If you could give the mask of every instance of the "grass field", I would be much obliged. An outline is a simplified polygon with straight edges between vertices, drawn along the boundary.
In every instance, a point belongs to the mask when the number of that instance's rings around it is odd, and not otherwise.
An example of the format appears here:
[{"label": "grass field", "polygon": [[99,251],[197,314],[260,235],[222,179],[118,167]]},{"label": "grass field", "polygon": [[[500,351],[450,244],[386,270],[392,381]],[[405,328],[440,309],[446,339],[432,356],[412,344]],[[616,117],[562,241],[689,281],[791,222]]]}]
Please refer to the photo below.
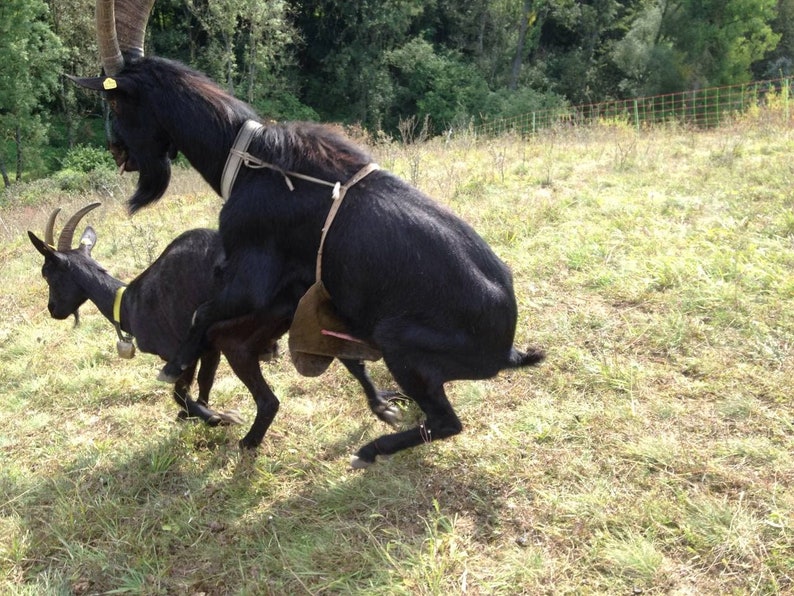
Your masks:
[{"label": "grass field", "polygon": [[[794,138],[791,119],[769,110],[713,131],[693,131],[670,126],[640,133],[614,122],[587,129],[552,130],[531,141],[516,138],[439,140],[417,145],[373,144],[379,164],[408,178],[473,224],[513,270],[520,311],[516,345],[543,345],[549,357],[538,369],[511,372],[487,381],[452,383],[447,389],[465,428],[456,438],[415,448],[361,472],[349,469],[349,456],[360,446],[388,429],[371,415],[356,384],[337,364],[318,379],[297,376],[286,355],[262,368],[283,404],[257,456],[241,455],[236,446],[255,413],[252,399],[223,363],[212,400],[220,409],[240,409],[247,426],[216,428],[178,421],[167,386],[154,381],[161,363],[147,354],[125,362],[116,357],[114,329],[91,305],[83,306],[81,326],[49,319],[40,257],[25,236],[28,229],[41,234],[49,211],[59,205],[68,213],[98,197],[104,205],[85,219],[99,234],[94,256],[124,280],[142,270],[179,231],[215,223],[220,202],[190,171],[179,170],[166,199],[130,219],[122,207],[133,180],[120,181],[112,196],[42,196],[38,204],[1,210],[0,389],[0,594],[36,594],[784,594],[794,592],[794,358]],[[394,388],[381,362],[371,367],[379,386]]]}]

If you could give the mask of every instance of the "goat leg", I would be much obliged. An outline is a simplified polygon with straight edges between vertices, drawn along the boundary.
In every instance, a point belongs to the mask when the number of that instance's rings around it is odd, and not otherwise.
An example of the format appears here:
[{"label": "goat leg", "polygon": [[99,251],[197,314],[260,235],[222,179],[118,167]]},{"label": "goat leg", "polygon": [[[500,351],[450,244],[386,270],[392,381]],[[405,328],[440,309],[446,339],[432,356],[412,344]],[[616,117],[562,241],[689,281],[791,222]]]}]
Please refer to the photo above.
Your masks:
[{"label": "goat leg", "polygon": [[362,387],[366,396],[370,410],[381,420],[392,427],[397,428],[402,418],[400,410],[389,399],[400,396],[399,392],[378,390],[371,378],[366,371],[364,363],[360,360],[340,359],[340,361],[347,369],[354,378],[356,378]]},{"label": "goat leg", "polygon": [[210,325],[217,319],[212,317],[214,301],[207,301],[196,310],[190,330],[186,339],[180,346],[176,355],[167,362],[158,375],[157,380],[168,383],[175,383],[187,369],[195,364],[203,352],[206,342],[206,332]]}]

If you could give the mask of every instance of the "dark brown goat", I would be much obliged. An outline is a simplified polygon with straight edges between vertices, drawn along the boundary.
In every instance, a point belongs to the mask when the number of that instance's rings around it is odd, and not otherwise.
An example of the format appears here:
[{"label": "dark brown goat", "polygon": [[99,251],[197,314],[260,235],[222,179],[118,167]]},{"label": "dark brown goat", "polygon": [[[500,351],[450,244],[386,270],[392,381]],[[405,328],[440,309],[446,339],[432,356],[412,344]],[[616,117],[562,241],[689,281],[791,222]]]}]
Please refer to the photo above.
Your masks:
[{"label": "dark brown goat", "polygon": [[[74,231],[81,218],[100,203],[94,203],[78,211],[66,224],[55,248],[53,229],[58,210],[54,211],[47,224],[44,241],[28,231],[31,242],[44,257],[42,273],[49,287],[48,309],[53,318],[60,319],[78,315],[78,309],[87,300],[93,302],[104,316],[115,324],[114,304],[119,288],[124,288],[120,305],[120,331],[134,337],[141,351],[157,355],[166,360],[172,357],[187,335],[195,309],[212,296],[216,269],[223,262],[223,252],[218,232],[207,229],[195,229],[184,232],[170,243],[154,263],[127,285],[110,275],[90,254],[98,238],[90,226],[85,229],[77,248],[71,248]],[[232,369],[250,391],[257,404],[257,416],[246,438],[259,442],[271,420],[268,410],[260,406],[270,404],[275,397],[262,376],[259,361],[274,354],[277,339],[285,333],[289,325],[290,317],[272,317],[260,312],[221,322],[211,327],[201,356],[198,376],[199,396],[195,402],[189,394],[196,370],[196,363],[182,371],[174,386],[173,398],[181,408],[180,416],[198,417],[210,425],[240,421],[234,414],[215,412],[208,407],[208,399],[222,352]],[[373,413],[389,424],[396,423],[397,411],[374,386],[361,362],[342,360],[343,364],[362,385]]]},{"label": "dark brown goat", "polygon": [[[175,379],[198,358],[208,329],[216,322],[257,311],[292,316],[301,297],[312,286],[323,289],[346,335],[378,350],[397,383],[427,416],[422,425],[375,439],[359,449],[352,464],[362,468],[384,455],[459,433],[463,427],[447,398],[444,387],[449,380],[490,378],[503,370],[536,364],[545,357],[541,349],[517,350],[513,345],[517,321],[517,308],[511,272],[472,227],[414,187],[386,171],[374,170],[371,156],[332,128],[310,123],[263,124],[251,107],[229,95],[200,73],[167,59],[143,57],[143,32],[150,5],[146,2],[98,0],[99,37],[106,76],[75,80],[81,86],[103,92],[113,113],[111,149],[118,164],[127,170],[139,172],[138,187],[128,203],[132,213],[162,197],[170,182],[170,159],[179,151],[225,201],[220,213],[219,228],[226,256],[224,279],[213,299],[198,309],[189,337],[163,370],[164,378]],[[113,11],[140,9],[137,22],[115,21]],[[337,214],[332,226],[325,225],[330,212]],[[268,408],[275,413],[279,403],[274,398]],[[326,241],[319,258],[321,237]]]}]

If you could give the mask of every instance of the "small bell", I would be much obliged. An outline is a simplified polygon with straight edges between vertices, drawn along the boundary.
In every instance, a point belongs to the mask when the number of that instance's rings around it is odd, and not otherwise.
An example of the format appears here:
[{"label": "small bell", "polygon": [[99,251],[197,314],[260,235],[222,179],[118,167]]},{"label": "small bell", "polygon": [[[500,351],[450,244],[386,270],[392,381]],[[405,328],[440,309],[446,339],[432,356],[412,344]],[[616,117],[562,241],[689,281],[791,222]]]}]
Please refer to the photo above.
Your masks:
[{"label": "small bell", "polygon": [[117,351],[119,356],[124,359],[132,359],[135,355],[135,345],[131,341],[119,340],[117,342]]}]

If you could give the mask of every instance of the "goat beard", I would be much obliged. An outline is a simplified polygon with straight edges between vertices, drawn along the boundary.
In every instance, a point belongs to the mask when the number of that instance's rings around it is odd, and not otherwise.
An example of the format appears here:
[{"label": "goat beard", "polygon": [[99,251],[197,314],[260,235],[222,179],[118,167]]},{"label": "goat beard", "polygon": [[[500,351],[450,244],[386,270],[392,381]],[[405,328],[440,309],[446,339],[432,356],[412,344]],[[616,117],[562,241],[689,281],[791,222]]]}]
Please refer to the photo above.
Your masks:
[{"label": "goat beard", "polygon": [[167,154],[158,159],[146,162],[139,162],[139,177],[136,191],[128,201],[128,209],[130,214],[134,214],[140,209],[158,200],[163,196],[169,185],[171,176],[171,162]]}]

